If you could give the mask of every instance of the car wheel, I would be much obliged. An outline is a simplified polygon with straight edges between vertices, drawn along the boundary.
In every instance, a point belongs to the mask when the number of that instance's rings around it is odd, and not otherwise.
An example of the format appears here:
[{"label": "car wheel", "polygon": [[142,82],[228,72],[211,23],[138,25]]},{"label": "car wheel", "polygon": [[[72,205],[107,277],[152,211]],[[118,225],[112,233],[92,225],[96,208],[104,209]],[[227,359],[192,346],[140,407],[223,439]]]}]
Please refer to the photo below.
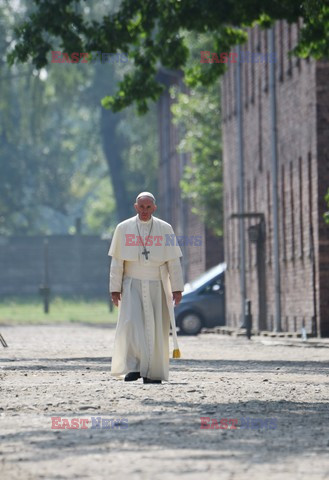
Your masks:
[{"label": "car wheel", "polygon": [[187,335],[196,335],[200,332],[203,325],[203,323],[199,315],[193,312],[189,312],[184,315],[179,321],[180,333]]}]

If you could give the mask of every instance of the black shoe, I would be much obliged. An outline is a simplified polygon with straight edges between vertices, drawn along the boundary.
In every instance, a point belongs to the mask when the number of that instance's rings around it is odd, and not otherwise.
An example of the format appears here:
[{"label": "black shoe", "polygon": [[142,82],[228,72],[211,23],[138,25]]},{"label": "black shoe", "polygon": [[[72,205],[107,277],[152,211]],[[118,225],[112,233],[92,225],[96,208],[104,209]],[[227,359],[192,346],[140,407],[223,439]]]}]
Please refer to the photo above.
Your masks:
[{"label": "black shoe", "polygon": [[140,378],[141,378],[140,373],[141,372],[131,372],[129,373],[125,376],[124,381],[134,381]]},{"label": "black shoe", "polygon": [[146,377],[143,377],[143,383],[146,384],[160,384],[163,382],[160,380],[153,380]]}]

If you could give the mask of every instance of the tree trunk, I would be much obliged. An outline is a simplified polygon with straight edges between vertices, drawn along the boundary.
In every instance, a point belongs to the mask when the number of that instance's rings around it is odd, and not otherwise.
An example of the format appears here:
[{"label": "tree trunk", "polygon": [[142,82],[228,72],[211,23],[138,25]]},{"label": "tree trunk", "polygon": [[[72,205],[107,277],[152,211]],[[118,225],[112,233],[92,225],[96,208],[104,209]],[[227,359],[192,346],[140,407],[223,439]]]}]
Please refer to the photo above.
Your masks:
[{"label": "tree trunk", "polygon": [[123,143],[119,135],[116,131],[116,128],[120,118],[120,114],[115,114],[108,110],[101,107],[101,133],[104,153],[106,158],[112,180],[113,190],[115,196],[117,207],[117,218],[119,222],[131,216],[131,203],[127,195],[124,177],[124,165],[121,158]]}]

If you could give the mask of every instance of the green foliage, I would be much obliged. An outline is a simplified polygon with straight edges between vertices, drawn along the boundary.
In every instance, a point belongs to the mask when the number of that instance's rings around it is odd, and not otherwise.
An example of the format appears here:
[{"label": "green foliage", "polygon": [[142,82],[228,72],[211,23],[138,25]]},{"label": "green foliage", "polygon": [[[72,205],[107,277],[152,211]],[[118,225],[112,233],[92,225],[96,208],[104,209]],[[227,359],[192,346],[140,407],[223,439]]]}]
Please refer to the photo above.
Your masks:
[{"label": "green foliage", "polygon": [[[110,179],[100,124],[101,110],[100,101],[106,93],[114,91],[117,79],[123,77],[129,70],[129,65],[121,64],[51,64],[38,70],[31,65],[14,65],[10,68],[2,61],[0,75],[0,90],[2,94],[0,100],[0,164],[1,176],[0,199],[0,235],[74,232],[75,217],[82,217],[83,233],[102,233],[108,231],[116,222],[116,205],[112,186],[115,179],[115,172]],[[154,143],[156,136],[156,124],[153,111],[145,122],[137,122],[137,117],[132,109],[120,114],[114,127],[104,133],[112,145],[121,130],[124,134],[124,146],[120,160],[129,174],[127,181],[129,195],[134,199],[140,184],[155,185],[157,152]],[[0,32],[0,59],[4,58],[8,50],[15,22],[21,22],[25,13],[24,9],[19,13],[0,5],[0,21],[4,27]],[[90,18],[102,18],[97,7],[89,12]],[[54,44],[54,50],[61,50],[58,44]]]},{"label": "green foliage", "polygon": [[[219,105],[207,110],[206,105],[213,105],[218,91],[209,97],[210,90],[202,90],[203,87],[211,87],[225,70],[224,64],[200,64],[200,49],[218,52],[229,51],[246,40],[246,28],[257,23],[267,29],[275,20],[284,19],[291,23],[301,18],[303,22],[300,39],[293,53],[300,56],[329,57],[329,4],[320,0],[286,0],[282,1],[264,0],[182,0],[123,0],[115,9],[111,1],[107,8],[99,2],[72,0],[57,2],[53,0],[34,0],[27,10],[26,17],[15,27],[16,45],[3,47],[3,52],[9,49],[8,62],[12,67],[16,63],[31,63],[40,71],[48,65],[51,49],[69,52],[123,52],[129,55],[129,65],[123,70],[115,92],[113,78],[106,84],[97,76],[85,92],[91,94],[89,107],[101,101],[103,106],[117,112],[136,103],[138,114],[145,114],[165,88],[157,81],[157,73],[160,66],[184,72],[186,84],[192,89],[191,99],[181,96],[175,113],[186,129],[186,134],[180,149],[191,154],[191,162],[186,170],[182,185],[185,194],[191,198],[198,196],[200,202],[197,208],[218,233],[221,228],[221,219],[213,222],[215,209],[221,201],[221,160],[219,139],[216,135],[219,130]],[[51,195],[57,209],[65,212],[70,195],[79,196],[68,180],[80,178],[80,170],[87,171],[89,162],[79,157],[87,156],[74,147],[74,124],[81,133],[81,119],[70,116],[68,107],[63,115],[52,103],[52,97],[59,87],[49,86],[48,97],[44,97],[46,90],[37,71],[38,78],[28,91],[38,115],[33,116],[32,125],[28,124],[29,114],[22,123],[26,139],[17,144],[14,133],[21,110],[17,116],[6,115],[7,128],[2,131],[2,150],[11,141],[11,148],[0,152],[0,157],[9,159],[4,168],[7,180],[0,196],[0,221],[8,216],[8,208],[20,217],[26,203],[33,205],[31,198],[40,195],[38,201],[47,204],[47,196],[55,183],[60,186]],[[155,132],[155,123],[146,121],[144,142],[133,138],[134,130],[130,130],[131,145],[123,151],[125,173],[131,172],[127,179],[129,196],[143,183],[152,189],[156,173],[155,167],[156,161],[151,141],[146,140]],[[86,191],[74,211],[80,213],[85,207],[90,208],[87,218],[88,228],[100,229],[102,221],[111,222],[105,210],[112,208],[111,193],[102,181],[96,193],[86,187],[95,184],[89,179],[81,182]],[[45,135],[43,128],[53,133],[56,127],[38,123],[43,118],[39,106],[45,106],[44,98],[49,98],[56,126],[60,125],[56,140],[49,138],[47,142],[49,152],[42,154]],[[72,74],[62,79],[68,88],[80,86],[82,94],[84,87],[77,67]],[[2,92],[11,101],[10,112],[19,98],[14,91],[6,91],[2,85]],[[65,90],[59,93],[63,105],[67,108],[69,97]],[[204,42],[190,43],[190,34],[197,34]],[[99,165],[94,171],[96,178],[102,179],[104,172]],[[119,122],[129,131],[130,116]],[[180,108],[181,102],[185,102],[190,118]],[[89,132],[86,138],[96,140],[96,136]],[[96,159],[101,158],[95,144]],[[35,174],[43,170],[43,178]],[[8,105],[0,107],[5,113]],[[34,140],[29,143],[28,136]]]},{"label": "green foliage", "polygon": [[103,234],[105,230],[112,231],[116,224],[116,219],[114,214],[115,208],[115,201],[109,176],[105,176],[99,181],[97,181],[97,188],[94,189],[94,194],[87,199],[85,210],[85,226],[88,228],[84,229],[86,233]]},{"label": "green foliage", "polygon": [[[156,75],[159,65],[172,69],[185,69],[191,53],[183,32],[208,33],[212,36],[212,51],[230,51],[234,46],[243,42],[246,36],[244,29],[257,23],[267,29],[274,20],[285,19],[291,23],[303,18],[303,26],[299,43],[294,53],[303,56],[311,55],[317,58],[329,56],[329,6],[327,1],[313,0],[286,0],[282,1],[264,0],[203,0],[151,0],[123,0],[117,9],[109,9],[108,13],[96,19],[91,17],[81,0],[68,0],[61,2],[50,0],[35,0],[33,10],[26,19],[15,29],[18,41],[8,56],[9,63],[31,61],[39,69],[46,66],[49,61],[47,55],[58,42],[61,50],[69,53],[101,51],[106,52],[127,52],[135,67],[126,73],[120,82],[115,94],[106,95],[103,100],[103,106],[118,112],[135,102],[139,113],[143,114],[149,109],[149,103],[157,99],[164,88],[156,81]],[[201,84],[210,86],[224,71],[224,66],[215,64],[203,70],[197,65],[185,72],[190,86]]]},{"label": "green foliage", "polygon": [[206,225],[217,235],[221,235],[223,223],[222,212],[222,158],[220,128],[220,108],[218,92],[214,85],[208,88],[200,86],[187,93],[173,93],[177,98],[177,103],[172,106],[175,122],[183,126],[185,132],[178,148],[179,152],[189,154],[189,160],[185,166],[181,186],[184,197],[189,199],[192,204],[192,211],[203,219]]},{"label": "green foliage", "polygon": [[[184,198],[189,199],[193,213],[199,216],[216,235],[222,235],[222,153],[220,123],[220,97],[218,88],[213,84],[208,87],[201,85],[188,89],[184,92],[180,92],[175,88],[171,89],[172,98],[176,100],[172,107],[174,122],[179,127],[181,140],[177,150],[187,158],[181,185],[182,193]],[[186,71],[194,68],[196,60],[200,60],[200,50],[211,50],[213,38],[207,33],[196,34],[188,32],[184,32],[185,41],[191,53],[186,65]],[[212,69],[212,64],[204,64],[203,67]],[[197,67],[201,66],[198,62]]]},{"label": "green foliage", "polygon": [[[125,146],[123,150],[122,158],[125,166],[125,180],[128,196],[134,201],[137,195],[141,191],[155,191],[157,188],[158,160],[157,127],[157,111],[155,105],[151,105],[149,110],[142,119],[134,113],[133,107],[128,107],[117,129],[122,133]],[[131,213],[134,214],[133,205],[131,204]]]},{"label": "green foliage", "polygon": [[294,50],[295,54],[303,58],[306,58],[311,56],[317,59],[320,59],[324,57],[329,57],[329,6],[328,1],[318,0],[307,0],[303,2],[303,12],[306,23],[306,27],[303,29],[301,39],[299,43]]},{"label": "green foliage", "polygon": [[[0,193],[0,234],[50,232],[58,228],[59,219],[65,232],[74,222],[74,216],[81,216],[80,197],[73,192],[72,183],[78,171],[93,169],[94,174],[101,169],[103,158],[99,156],[98,137],[91,134],[94,127],[95,118],[80,102],[79,97],[74,95],[78,84],[82,87],[86,80],[85,74],[74,69],[60,72],[51,67],[39,74],[31,72],[26,74],[21,66],[15,75],[4,69],[2,76],[5,94],[3,100],[3,112],[0,121],[0,134],[1,138],[0,151],[1,186]],[[94,147],[95,155],[92,159],[88,153]],[[11,82],[5,81],[6,76],[10,78]]]}]

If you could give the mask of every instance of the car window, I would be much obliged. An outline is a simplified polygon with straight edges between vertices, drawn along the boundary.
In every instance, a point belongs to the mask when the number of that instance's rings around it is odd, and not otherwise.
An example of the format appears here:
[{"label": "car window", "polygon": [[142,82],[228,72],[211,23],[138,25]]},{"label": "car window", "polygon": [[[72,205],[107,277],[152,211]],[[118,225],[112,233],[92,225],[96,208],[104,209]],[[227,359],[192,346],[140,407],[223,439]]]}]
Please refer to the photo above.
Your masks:
[{"label": "car window", "polygon": [[223,263],[216,266],[209,270],[193,281],[189,283],[190,290],[194,290],[200,287],[204,284],[206,283],[214,277],[225,270],[226,265],[227,264]]},{"label": "car window", "polygon": [[[215,293],[223,289],[224,285],[224,278],[222,274],[221,276],[215,279],[211,282],[209,282],[201,292],[202,294],[207,293]],[[217,288],[215,287],[216,285],[217,287]]]}]

